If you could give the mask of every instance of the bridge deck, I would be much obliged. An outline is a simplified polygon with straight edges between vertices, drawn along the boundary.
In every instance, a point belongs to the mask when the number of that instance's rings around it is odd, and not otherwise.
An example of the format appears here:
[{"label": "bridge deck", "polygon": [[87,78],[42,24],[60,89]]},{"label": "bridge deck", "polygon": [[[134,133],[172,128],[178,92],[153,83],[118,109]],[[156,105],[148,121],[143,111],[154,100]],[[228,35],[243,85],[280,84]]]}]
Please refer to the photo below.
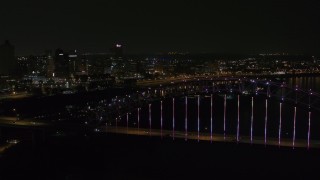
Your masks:
[{"label": "bridge deck", "polygon": [[[170,138],[192,140],[207,141],[211,141],[211,137],[210,133],[200,133],[199,138],[197,132],[188,132],[187,137],[185,132],[179,131],[171,132],[173,131],[165,130],[153,129],[151,130],[142,128],[138,129],[139,128],[125,127],[119,127],[109,126],[107,127],[103,127],[99,128],[100,133],[101,132],[109,133],[124,134],[142,136],[148,136]],[[268,137],[266,144],[263,137],[254,137],[252,143],[249,136],[241,136],[239,142],[236,141],[236,135],[228,135],[224,136],[223,134],[212,134],[212,142],[227,142],[251,144],[266,145],[275,146],[279,146],[279,142],[277,138]],[[307,140],[303,140],[297,139],[294,147],[299,148],[308,148]],[[293,147],[292,139],[288,139],[282,138],[280,146],[283,147]],[[320,148],[320,141],[311,140],[309,148]]]}]

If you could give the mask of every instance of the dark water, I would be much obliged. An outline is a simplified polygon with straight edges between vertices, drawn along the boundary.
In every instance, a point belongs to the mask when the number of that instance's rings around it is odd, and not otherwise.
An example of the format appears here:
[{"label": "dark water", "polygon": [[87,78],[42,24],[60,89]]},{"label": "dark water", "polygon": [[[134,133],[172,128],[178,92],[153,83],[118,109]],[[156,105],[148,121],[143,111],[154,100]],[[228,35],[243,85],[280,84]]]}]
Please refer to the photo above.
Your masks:
[{"label": "dark water", "polygon": [[255,145],[247,145],[232,143],[215,143],[190,141],[165,139],[162,140],[158,137],[141,137],[143,136],[110,135],[94,135],[86,137],[55,137],[49,138],[44,144],[38,144],[35,148],[31,148],[27,145],[22,144],[13,149],[0,159],[0,180],[25,179],[54,180],[79,180],[108,179],[117,180],[121,179],[125,180],[129,179],[146,180],[155,179],[159,180],[176,179],[267,179],[312,179],[318,175],[318,166],[313,162],[320,162],[319,150],[294,149],[290,148],[266,147]]}]

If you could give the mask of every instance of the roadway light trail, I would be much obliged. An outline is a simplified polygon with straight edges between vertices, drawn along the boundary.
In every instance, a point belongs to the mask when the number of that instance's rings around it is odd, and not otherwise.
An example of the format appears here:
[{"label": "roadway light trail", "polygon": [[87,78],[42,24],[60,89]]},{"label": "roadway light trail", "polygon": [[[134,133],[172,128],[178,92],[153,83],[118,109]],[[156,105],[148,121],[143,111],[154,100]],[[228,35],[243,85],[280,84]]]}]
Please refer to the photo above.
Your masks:
[{"label": "roadway light trail", "polygon": [[[224,140],[224,135],[222,134],[215,134],[215,138],[214,141],[217,142],[230,142],[234,143],[234,135],[230,135],[226,137],[226,140]],[[116,128],[111,126],[107,128],[104,128],[104,131],[109,133],[124,134],[128,134],[126,133],[126,129],[125,127],[121,127],[117,130],[114,129]],[[292,138],[283,138],[282,140],[281,147],[292,147]],[[278,146],[278,138],[274,138],[270,137],[270,139],[268,139],[267,145],[274,146]],[[210,133],[202,133],[200,137],[200,140],[206,141],[210,142]],[[307,147],[307,142],[303,140],[297,140],[295,146],[298,147]],[[265,145],[264,144],[264,138],[262,137],[256,137],[254,143],[255,144]],[[250,136],[243,136],[240,142],[246,144],[250,144]],[[179,139],[183,139],[185,138],[184,133],[184,131],[177,131],[176,138]],[[197,140],[198,138],[196,132],[193,132],[189,134],[188,139]],[[320,148],[320,141],[314,141],[314,143],[310,144],[310,147],[315,148]],[[129,134],[132,135],[137,135],[137,129],[135,128],[129,128]],[[157,137],[155,136],[160,136],[160,131],[156,129],[153,130],[152,136]],[[148,132],[147,134],[148,129],[142,129],[147,132],[139,135],[145,136],[149,136]],[[171,134],[171,130],[164,130],[163,133],[167,134]]]}]

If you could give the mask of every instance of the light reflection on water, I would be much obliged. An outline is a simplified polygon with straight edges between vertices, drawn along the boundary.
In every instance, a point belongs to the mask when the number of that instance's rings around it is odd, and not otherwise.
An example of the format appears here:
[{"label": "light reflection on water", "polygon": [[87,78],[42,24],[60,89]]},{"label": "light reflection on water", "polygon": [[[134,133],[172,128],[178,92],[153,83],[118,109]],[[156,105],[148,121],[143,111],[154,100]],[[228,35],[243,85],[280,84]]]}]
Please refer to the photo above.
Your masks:
[{"label": "light reflection on water", "polygon": [[311,90],[320,93],[320,77],[295,77],[293,78],[288,78],[288,80],[286,81],[289,87],[295,87],[296,85],[301,88],[306,90],[313,89]]}]

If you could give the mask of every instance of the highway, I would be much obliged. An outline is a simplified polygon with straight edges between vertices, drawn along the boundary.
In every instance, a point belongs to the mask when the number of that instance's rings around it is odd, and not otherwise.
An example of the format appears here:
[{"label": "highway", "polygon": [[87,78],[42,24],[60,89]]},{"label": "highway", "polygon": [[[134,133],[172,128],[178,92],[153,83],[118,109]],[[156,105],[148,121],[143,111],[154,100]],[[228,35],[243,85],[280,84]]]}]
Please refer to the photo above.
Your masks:
[{"label": "highway", "polygon": [[31,93],[17,93],[13,94],[1,94],[0,96],[0,100],[9,99],[21,99],[29,97],[33,96],[32,95]]},{"label": "highway", "polygon": [[[247,74],[233,75],[229,74],[211,75],[182,75],[174,77],[167,77],[160,79],[149,79],[151,80],[145,79],[137,81],[137,86],[143,87],[147,87],[163,85],[173,83],[183,82],[192,80],[201,79],[209,79],[207,80],[221,78],[219,79],[228,78],[244,78],[244,77],[256,79],[254,78],[272,78],[291,77],[296,77],[300,75],[308,75],[309,73],[300,73],[296,74],[285,74],[281,75],[277,74],[254,74],[256,75],[251,74]],[[312,75],[314,73],[310,73]]]},{"label": "highway", "polygon": [[[185,132],[175,131],[174,135],[172,131],[164,130],[154,129],[153,128],[150,133],[149,129],[148,129],[125,127],[117,127],[111,126],[105,127],[99,127],[98,131],[100,132],[120,134],[124,134],[140,136],[147,136],[177,139],[181,139],[201,141],[211,141],[211,137],[209,133],[200,133],[199,138],[197,132],[189,132],[186,137]],[[268,138],[265,144],[263,137],[254,137],[252,143],[250,142],[250,137],[246,136],[241,136],[239,142],[236,141],[235,135],[226,135],[225,137],[221,134],[213,134],[212,142],[230,142],[235,143],[253,144],[262,145],[275,146],[279,146],[278,138]],[[302,140],[296,139],[294,148],[308,148],[307,140]],[[280,147],[292,147],[293,149],[293,144],[292,139],[286,139],[282,138],[281,141]],[[320,148],[320,141],[314,141],[314,140],[310,142],[310,148]]]},{"label": "highway", "polygon": [[[189,81],[189,80],[202,79],[206,78],[207,79],[216,78],[220,76],[217,76],[185,76],[181,76],[179,77],[173,77],[154,80],[145,80],[139,81],[137,82],[137,86],[145,87],[148,86],[152,86],[163,85],[173,83]],[[224,77],[219,77],[222,78]],[[226,76],[225,78],[227,78]]]},{"label": "highway", "polygon": [[228,78],[232,78],[237,79],[237,78],[241,78],[244,76],[236,76],[218,75],[198,75],[196,76],[185,76],[169,77],[160,79],[150,80],[145,79],[137,82],[137,86],[143,87],[147,87],[163,85],[178,83],[183,82],[194,81],[199,79],[202,80],[206,79],[207,80],[216,80],[218,79],[223,80]]},{"label": "highway", "polygon": [[6,142],[8,143],[2,144],[0,146],[0,155],[4,153],[5,151],[9,149],[15,145],[14,143],[10,143]]},{"label": "highway", "polygon": [[[186,136],[185,132],[179,131],[175,131],[174,133],[170,130],[150,129],[141,128],[123,127],[107,126],[103,126],[96,129],[97,133],[98,132],[134,135],[139,136],[147,136],[167,138],[176,139],[180,139],[200,141],[224,142],[241,143],[248,144],[268,145],[273,146],[279,146],[279,142],[278,138],[268,137],[266,143],[263,137],[254,137],[252,143],[249,136],[241,136],[237,142],[235,135],[231,135],[227,134],[225,137],[223,134],[213,134],[211,139],[210,133],[206,133],[200,132],[199,137],[197,132],[189,132]],[[0,126],[4,127],[27,128],[35,129],[42,128],[47,128],[53,125],[49,123],[40,122],[30,119],[18,120],[14,117],[0,117]],[[308,148],[307,140],[296,139],[294,147]],[[293,143],[292,139],[288,139],[282,138],[280,146],[283,147],[293,147]],[[311,140],[310,143],[309,148],[320,148],[320,141]]]},{"label": "highway", "polygon": [[41,122],[31,119],[16,120],[18,119],[15,117],[0,117],[0,127],[15,127],[32,128],[41,128],[46,127],[50,125],[49,123]]}]

